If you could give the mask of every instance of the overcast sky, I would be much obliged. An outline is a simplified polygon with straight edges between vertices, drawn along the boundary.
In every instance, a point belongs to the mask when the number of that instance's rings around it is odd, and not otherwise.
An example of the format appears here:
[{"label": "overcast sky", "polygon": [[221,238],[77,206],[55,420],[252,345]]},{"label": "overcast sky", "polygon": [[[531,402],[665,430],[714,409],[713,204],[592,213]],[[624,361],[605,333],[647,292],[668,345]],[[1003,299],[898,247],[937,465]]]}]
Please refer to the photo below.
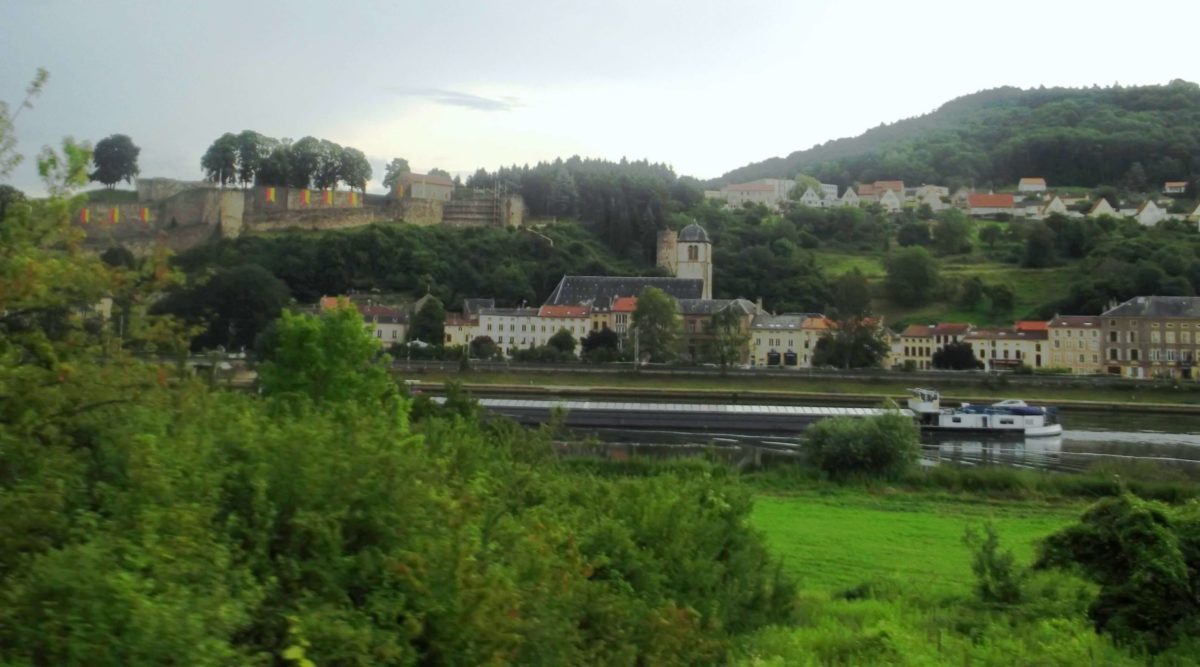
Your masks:
[{"label": "overcast sky", "polygon": [[1164,83],[1177,77],[1200,82],[1200,3],[1195,0],[1120,2],[880,2],[653,0],[458,2],[347,2],[0,0],[0,99],[14,106],[39,65],[51,71],[45,94],[18,119],[17,135],[28,162],[10,180],[17,186],[38,192],[31,156],[65,134],[94,142],[112,133],[128,133],[141,148],[141,175],[200,178],[199,157],[222,132],[252,129],[274,137],[314,136],[361,148],[373,162],[375,190],[387,159],[402,155],[419,172],[436,166],[456,173],[569,156],[644,159],[672,164],[678,173],[709,179],[737,167],[932,110],[952,97],[1002,85],[1026,87]]}]

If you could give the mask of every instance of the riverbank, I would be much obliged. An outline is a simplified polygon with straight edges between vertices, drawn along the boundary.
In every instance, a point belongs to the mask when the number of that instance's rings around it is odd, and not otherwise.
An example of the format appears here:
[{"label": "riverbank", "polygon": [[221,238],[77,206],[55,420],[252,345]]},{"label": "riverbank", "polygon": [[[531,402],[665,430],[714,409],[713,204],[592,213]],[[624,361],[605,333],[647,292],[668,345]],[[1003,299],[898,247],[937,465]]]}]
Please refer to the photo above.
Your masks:
[{"label": "riverbank", "polygon": [[[468,391],[478,396],[546,396],[660,402],[712,402],[721,403],[875,405],[887,399],[902,403],[908,396],[906,388],[924,383],[919,376],[897,381],[839,379],[729,376],[668,376],[633,373],[599,374],[560,372],[434,371],[426,372],[395,369],[398,375],[413,382],[419,390],[437,390],[447,381],[461,382]],[[1051,402],[1061,407],[1084,411],[1123,412],[1200,415],[1200,392],[1189,386],[1174,388],[1157,385],[1131,389],[1127,387],[1013,386],[1003,382],[982,382],[976,385],[936,386],[948,403],[964,402],[982,403],[1016,397],[1032,401]]]}]

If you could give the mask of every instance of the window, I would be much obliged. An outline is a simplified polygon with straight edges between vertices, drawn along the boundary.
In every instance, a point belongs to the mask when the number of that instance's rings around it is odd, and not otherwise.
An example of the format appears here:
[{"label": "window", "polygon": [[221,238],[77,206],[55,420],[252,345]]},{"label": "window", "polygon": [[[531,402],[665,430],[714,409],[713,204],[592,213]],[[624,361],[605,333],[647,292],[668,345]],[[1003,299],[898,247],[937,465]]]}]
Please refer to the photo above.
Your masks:
[{"label": "window", "polygon": [[1119,341],[1118,340],[1118,332],[1114,331],[1110,331],[1109,341],[1114,343]]},{"label": "window", "polygon": [[1161,342],[1160,331],[1152,331],[1150,337],[1152,343],[1157,343]]},{"label": "window", "polygon": [[375,332],[377,338],[382,338],[382,330],[378,329],[377,328]]},{"label": "window", "polygon": [[398,331],[394,330],[390,333],[392,333],[392,338],[394,341],[397,337],[397,332]]},{"label": "window", "polygon": [[1168,344],[1174,344],[1176,341],[1175,331],[1167,331],[1165,337],[1165,342]]},{"label": "window", "polygon": [[1139,349],[1132,349],[1128,352],[1130,352],[1130,361],[1139,361]]},{"label": "window", "polygon": [[698,250],[698,246],[694,245],[688,245],[688,261],[697,261],[699,253]]},{"label": "window", "polygon": [[1129,331],[1127,335],[1127,342],[1132,344],[1137,342],[1137,331]]}]

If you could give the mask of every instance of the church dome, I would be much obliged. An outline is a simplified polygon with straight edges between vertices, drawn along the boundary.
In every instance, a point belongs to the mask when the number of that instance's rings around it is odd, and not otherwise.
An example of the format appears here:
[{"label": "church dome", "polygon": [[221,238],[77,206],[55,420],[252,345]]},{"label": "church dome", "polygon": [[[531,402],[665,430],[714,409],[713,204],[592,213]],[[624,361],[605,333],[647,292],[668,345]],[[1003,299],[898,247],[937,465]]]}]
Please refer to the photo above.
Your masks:
[{"label": "church dome", "polygon": [[699,224],[693,223],[683,228],[678,235],[678,242],[690,242],[711,243],[707,232]]}]

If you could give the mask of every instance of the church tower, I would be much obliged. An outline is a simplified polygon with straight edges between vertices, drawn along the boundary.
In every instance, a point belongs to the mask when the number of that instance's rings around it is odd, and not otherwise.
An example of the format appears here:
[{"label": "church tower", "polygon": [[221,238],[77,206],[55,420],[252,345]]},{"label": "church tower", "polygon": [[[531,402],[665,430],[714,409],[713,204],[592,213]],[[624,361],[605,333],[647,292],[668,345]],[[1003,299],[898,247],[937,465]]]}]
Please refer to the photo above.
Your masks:
[{"label": "church tower", "polygon": [[693,223],[683,228],[678,234],[675,244],[675,276],[679,278],[698,279],[703,280],[702,299],[712,299],[712,271],[713,264],[712,255],[712,244],[706,231],[697,224]]}]

